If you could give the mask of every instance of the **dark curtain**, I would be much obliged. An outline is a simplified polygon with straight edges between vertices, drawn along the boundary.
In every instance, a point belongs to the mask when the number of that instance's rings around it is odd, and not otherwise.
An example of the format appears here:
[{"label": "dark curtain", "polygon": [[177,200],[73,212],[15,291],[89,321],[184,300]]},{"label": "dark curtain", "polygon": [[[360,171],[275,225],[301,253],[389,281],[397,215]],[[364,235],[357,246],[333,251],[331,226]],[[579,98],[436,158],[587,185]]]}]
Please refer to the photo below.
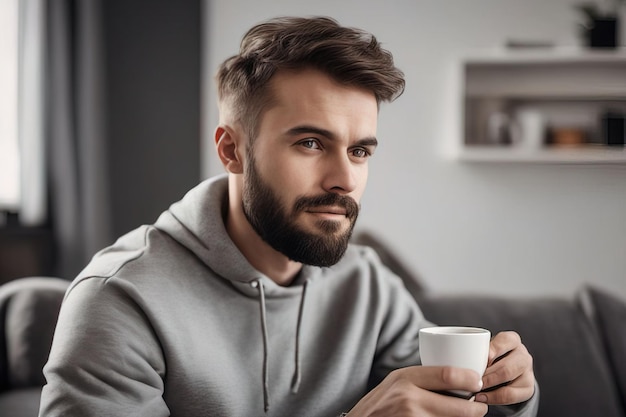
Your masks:
[{"label": "dark curtain", "polygon": [[47,135],[51,214],[56,250],[56,275],[69,279],[73,278],[95,252],[111,242],[110,213],[107,178],[107,155],[105,143],[105,99],[103,54],[102,0],[49,0],[47,4],[47,58],[48,62],[47,81],[47,100],[48,118]]},{"label": "dark curtain", "polygon": [[115,238],[142,224],[152,224],[161,212],[200,180],[201,0],[48,0],[48,133],[51,221],[57,248],[57,275],[71,280],[87,264],[94,253],[113,242]]},{"label": "dark curtain", "polygon": [[112,230],[116,237],[140,225],[153,223],[161,212],[197,183],[200,178],[200,154],[201,52],[201,0],[103,0],[105,45],[107,120],[107,143],[109,155]]}]

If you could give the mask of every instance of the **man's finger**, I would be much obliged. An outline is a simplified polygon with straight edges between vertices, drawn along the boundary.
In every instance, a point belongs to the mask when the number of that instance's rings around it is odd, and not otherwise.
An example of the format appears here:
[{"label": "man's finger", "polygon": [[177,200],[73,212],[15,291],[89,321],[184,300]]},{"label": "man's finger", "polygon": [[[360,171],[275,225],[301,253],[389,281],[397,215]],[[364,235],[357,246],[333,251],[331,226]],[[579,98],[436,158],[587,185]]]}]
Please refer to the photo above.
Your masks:
[{"label": "man's finger", "polygon": [[526,373],[516,380],[509,383],[503,384],[492,389],[488,389],[477,394],[475,400],[478,402],[496,405],[506,405],[519,403],[528,400],[534,393],[534,375],[531,373]]},{"label": "man's finger", "polygon": [[507,355],[511,351],[522,344],[521,339],[518,333],[511,331],[505,331],[497,334],[491,341],[490,345],[489,360],[489,364],[493,364]]},{"label": "man's finger", "polygon": [[404,377],[408,379],[411,383],[418,387],[431,391],[461,390],[465,391],[476,392],[481,391],[483,382],[479,374],[472,370],[452,367],[426,366],[415,366],[401,369],[393,372],[402,372]]},{"label": "man's finger", "polygon": [[520,345],[514,350],[509,352],[505,357],[500,360],[496,361],[488,367],[482,379],[484,384],[484,388],[489,388],[503,384],[508,383],[517,379],[522,375],[526,373],[532,373],[532,357],[528,352],[524,345]]}]

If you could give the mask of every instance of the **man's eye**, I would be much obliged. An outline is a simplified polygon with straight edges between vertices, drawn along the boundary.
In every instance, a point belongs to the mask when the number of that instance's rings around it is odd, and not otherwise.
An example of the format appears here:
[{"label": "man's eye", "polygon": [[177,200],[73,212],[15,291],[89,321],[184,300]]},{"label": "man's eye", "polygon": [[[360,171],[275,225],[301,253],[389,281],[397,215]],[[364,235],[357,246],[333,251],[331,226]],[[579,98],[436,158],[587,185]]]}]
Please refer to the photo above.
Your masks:
[{"label": "man's eye", "polygon": [[299,144],[306,148],[311,149],[320,149],[319,143],[314,139],[306,139],[302,141]]},{"label": "man's eye", "polygon": [[353,156],[354,156],[358,158],[366,158],[370,156],[372,154],[365,149],[361,148],[357,148],[352,151]]}]

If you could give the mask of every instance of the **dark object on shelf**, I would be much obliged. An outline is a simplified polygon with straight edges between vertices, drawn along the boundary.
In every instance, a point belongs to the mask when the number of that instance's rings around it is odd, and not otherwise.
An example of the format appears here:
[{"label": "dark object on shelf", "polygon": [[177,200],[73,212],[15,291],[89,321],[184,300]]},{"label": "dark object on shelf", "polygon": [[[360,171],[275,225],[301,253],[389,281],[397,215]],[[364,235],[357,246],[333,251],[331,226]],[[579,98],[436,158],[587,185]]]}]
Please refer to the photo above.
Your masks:
[{"label": "dark object on shelf", "polygon": [[592,25],[587,30],[588,42],[588,46],[592,48],[616,48],[618,44],[619,21],[616,17],[612,18],[600,18],[593,20]]},{"label": "dark object on shelf", "polygon": [[605,144],[609,146],[624,146],[626,138],[626,117],[623,113],[611,111],[604,113],[602,120],[602,136]]},{"label": "dark object on shelf", "polygon": [[582,25],[582,35],[587,45],[592,48],[616,48],[618,45],[620,25],[619,16],[621,6],[626,5],[626,0],[611,0],[609,2],[611,7],[607,10],[603,10],[594,3],[589,3],[579,4],[577,7],[584,17],[585,21]]}]

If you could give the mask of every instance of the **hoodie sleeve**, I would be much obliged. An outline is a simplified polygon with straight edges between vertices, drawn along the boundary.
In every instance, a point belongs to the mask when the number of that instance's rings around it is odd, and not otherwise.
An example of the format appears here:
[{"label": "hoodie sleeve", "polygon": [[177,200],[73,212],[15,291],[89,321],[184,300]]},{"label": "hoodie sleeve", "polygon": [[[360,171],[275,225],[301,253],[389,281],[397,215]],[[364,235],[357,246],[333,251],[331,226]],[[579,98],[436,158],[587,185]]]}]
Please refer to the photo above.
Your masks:
[{"label": "hoodie sleeve", "polygon": [[488,417],[536,417],[538,412],[539,400],[539,387],[537,382],[535,380],[535,390],[533,396],[528,400],[521,403],[508,406],[489,406]]},{"label": "hoodie sleeve", "polygon": [[403,285],[401,279],[393,274],[386,267],[382,266],[378,267],[381,280],[380,287],[387,287],[384,291],[378,291],[382,296],[380,302],[383,307],[384,315],[376,349],[376,354],[370,378],[369,389],[373,388],[377,385],[392,371],[399,368],[420,364],[419,347],[418,337],[420,328],[433,325],[425,319],[416,302]]},{"label": "hoodie sleeve", "polygon": [[156,336],[146,317],[126,289],[113,279],[97,278],[87,278],[75,285],[67,295],[61,310],[50,356],[44,371],[47,382],[42,391],[39,416],[44,417],[64,416],[68,417],[111,416],[127,415],[152,417],[169,416],[169,410],[163,399],[164,384],[163,379],[165,366],[162,352]]}]

